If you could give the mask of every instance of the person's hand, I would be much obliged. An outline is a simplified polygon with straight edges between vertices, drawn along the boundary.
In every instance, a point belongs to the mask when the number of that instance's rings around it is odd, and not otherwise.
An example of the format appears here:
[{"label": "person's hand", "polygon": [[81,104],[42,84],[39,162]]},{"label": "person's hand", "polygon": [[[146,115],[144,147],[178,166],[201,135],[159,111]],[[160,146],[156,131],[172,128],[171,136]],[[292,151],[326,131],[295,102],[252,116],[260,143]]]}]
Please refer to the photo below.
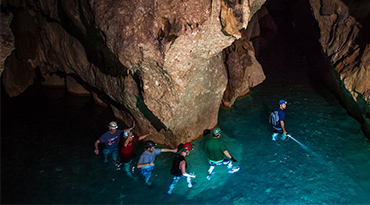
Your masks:
[{"label": "person's hand", "polygon": [[136,125],[135,120],[133,120],[133,124],[132,127],[133,129]]},{"label": "person's hand", "polygon": [[237,160],[235,158],[231,157],[231,161],[233,162],[237,162]]},{"label": "person's hand", "polygon": [[154,166],[156,165],[152,162],[150,162],[149,165]]},{"label": "person's hand", "polygon": [[185,177],[195,178],[196,176],[193,174],[186,173],[182,175]]},{"label": "person's hand", "polygon": [[97,149],[95,149],[94,152],[97,156],[99,154],[99,150]]}]

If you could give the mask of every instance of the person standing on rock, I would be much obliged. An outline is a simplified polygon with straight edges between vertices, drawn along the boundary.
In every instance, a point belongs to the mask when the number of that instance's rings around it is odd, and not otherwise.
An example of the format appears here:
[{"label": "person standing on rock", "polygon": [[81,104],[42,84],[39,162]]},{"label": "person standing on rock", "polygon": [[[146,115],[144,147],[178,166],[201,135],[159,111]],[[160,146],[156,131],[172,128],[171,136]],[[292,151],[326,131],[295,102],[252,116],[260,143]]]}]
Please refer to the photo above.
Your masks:
[{"label": "person standing on rock", "polygon": [[149,140],[145,142],[145,150],[140,157],[139,162],[138,160],[137,168],[139,169],[140,173],[143,177],[147,185],[152,185],[149,181],[152,172],[154,168],[155,164],[154,165],[155,156],[161,153],[162,152],[171,152],[176,153],[178,149],[155,149],[155,145],[157,145],[151,140]]},{"label": "person standing on rock", "polygon": [[116,121],[111,121],[108,125],[109,131],[105,132],[95,143],[95,149],[94,151],[97,156],[99,153],[98,144],[100,143],[104,143],[105,145],[104,149],[103,150],[104,158],[104,162],[107,163],[108,161],[108,155],[112,153],[112,158],[115,163],[116,166],[120,166],[117,159],[118,155],[118,147],[120,136],[123,131],[118,129],[118,125]]},{"label": "person standing on rock", "polygon": [[[215,166],[222,165],[227,165],[229,172],[229,173],[233,173],[239,171],[240,167],[238,166],[234,166],[233,167],[232,162],[237,162],[230,154],[226,148],[226,147],[220,138],[221,134],[221,129],[217,127],[212,130],[213,138],[209,140],[206,144],[205,149],[208,155],[209,164],[210,166],[208,172],[207,179],[210,180],[213,174],[213,169],[214,171]],[[228,157],[230,159],[225,159],[224,156]]]},{"label": "person standing on rock", "polygon": [[186,144],[182,144],[181,143],[182,147],[179,154],[178,154],[174,157],[172,166],[170,172],[173,177],[172,182],[167,193],[172,195],[172,191],[177,183],[181,178],[187,178],[188,188],[191,188],[192,186],[191,178],[195,178],[195,174],[190,174],[186,172],[187,164],[185,157],[189,155],[190,152],[193,148],[191,143],[184,143]]}]

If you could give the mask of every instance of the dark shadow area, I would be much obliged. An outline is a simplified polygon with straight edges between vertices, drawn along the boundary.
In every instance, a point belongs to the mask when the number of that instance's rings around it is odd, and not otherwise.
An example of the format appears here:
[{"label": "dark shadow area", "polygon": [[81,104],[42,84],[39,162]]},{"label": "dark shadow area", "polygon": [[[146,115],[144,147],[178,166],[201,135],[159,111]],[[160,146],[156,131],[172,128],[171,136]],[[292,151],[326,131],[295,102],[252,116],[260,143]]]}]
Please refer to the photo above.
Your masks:
[{"label": "dark shadow area", "polygon": [[110,50],[107,46],[104,37],[105,34],[101,31],[95,28],[86,18],[83,14],[90,12],[88,11],[82,11],[81,6],[79,6],[80,14],[80,18],[86,30],[86,34],[81,31],[73,22],[68,16],[62,5],[60,0],[58,2],[58,15],[62,22],[57,22],[45,14],[41,13],[45,19],[55,23],[59,23],[70,35],[75,37],[84,46],[85,50],[88,60],[101,70],[102,73],[114,76],[114,77],[125,76],[127,75],[127,68],[121,64],[118,58]]},{"label": "dark shadow area", "polygon": [[167,130],[167,127],[154,115],[146,105],[142,96],[140,95],[136,98],[137,100],[136,106],[145,117],[158,132],[162,129]]},{"label": "dark shadow area", "polygon": [[[347,111],[349,115],[362,124],[362,129],[366,137],[370,138],[370,133],[364,121],[362,108],[355,102],[350,94],[345,88],[338,74],[333,68],[328,57],[324,54],[319,42],[320,36],[320,31],[316,19],[314,19],[309,2],[305,0],[296,0],[292,1],[282,0],[270,0],[265,3],[265,6],[278,27],[277,31],[268,30],[267,27],[261,26],[261,36],[268,40],[260,49],[256,56],[263,68],[266,78],[264,83],[268,83],[272,86],[279,86],[298,83],[308,77],[309,82],[316,92],[330,103],[331,98],[327,96],[326,89],[330,91]],[[365,28],[357,40],[366,43],[369,38],[363,39],[363,34],[369,31]]]}]

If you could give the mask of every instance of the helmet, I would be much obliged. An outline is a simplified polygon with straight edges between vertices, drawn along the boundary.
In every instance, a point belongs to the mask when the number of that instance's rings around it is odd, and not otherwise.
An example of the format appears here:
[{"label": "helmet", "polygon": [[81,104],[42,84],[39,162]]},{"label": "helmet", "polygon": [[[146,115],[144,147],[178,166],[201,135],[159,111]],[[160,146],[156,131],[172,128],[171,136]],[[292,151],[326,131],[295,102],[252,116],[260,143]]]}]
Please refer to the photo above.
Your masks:
[{"label": "helmet", "polygon": [[219,127],[217,127],[213,129],[213,136],[219,136],[217,135],[221,134],[222,131],[221,130]]},{"label": "helmet", "polygon": [[191,150],[193,149],[192,144],[190,143],[185,143],[184,145],[184,149]]},{"label": "helmet", "polygon": [[108,126],[110,129],[117,129],[118,127],[118,126],[117,122],[113,121],[111,121]]},{"label": "helmet", "polygon": [[156,145],[154,141],[150,140],[149,140],[145,142],[145,148],[151,148],[155,146]]}]

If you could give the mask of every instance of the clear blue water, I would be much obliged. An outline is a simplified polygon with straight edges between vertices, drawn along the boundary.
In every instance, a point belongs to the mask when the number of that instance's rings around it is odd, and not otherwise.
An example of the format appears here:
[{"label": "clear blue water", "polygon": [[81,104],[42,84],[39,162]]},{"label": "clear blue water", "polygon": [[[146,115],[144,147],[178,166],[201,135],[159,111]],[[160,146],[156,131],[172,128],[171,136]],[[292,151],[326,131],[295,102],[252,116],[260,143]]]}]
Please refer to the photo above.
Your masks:
[{"label": "clear blue water", "polygon": [[[10,99],[2,93],[1,108],[1,203],[34,204],[208,204],[370,204],[370,144],[361,131],[360,124],[349,116],[332,94],[315,82],[309,80],[306,74],[308,70],[304,58],[294,49],[294,45],[285,42],[283,47],[279,46],[266,50],[259,60],[263,66],[267,78],[265,82],[253,89],[249,96],[237,101],[230,110],[219,110],[219,126],[224,131],[221,137],[241,168],[239,172],[232,174],[227,173],[226,167],[216,167],[214,176],[209,182],[206,178],[208,167],[206,154],[203,148],[206,142],[212,136],[208,135],[194,143],[194,149],[187,158],[189,171],[196,174],[193,188],[188,189],[184,179],[180,180],[170,196],[166,194],[171,178],[169,171],[174,153],[163,153],[157,156],[150,187],[146,186],[136,171],[134,179],[127,176],[123,170],[117,170],[111,161],[105,165],[101,155],[97,156],[93,153],[95,140],[106,131],[108,122],[114,119],[112,112],[107,108],[96,106],[91,98],[66,95],[65,89],[52,89],[33,86],[20,96]],[[292,140],[275,142],[271,140],[272,130],[268,123],[268,115],[277,104],[279,99],[285,99],[288,103],[286,114],[286,128],[299,143]],[[143,141],[135,145],[138,156],[143,150]]]},{"label": "clear blue water", "polygon": [[[208,182],[206,176],[208,165],[203,146],[211,136],[208,135],[193,143],[195,148],[188,157],[188,170],[196,174],[195,184],[192,189],[187,188],[185,180],[179,182],[171,195],[166,194],[171,178],[169,171],[174,153],[162,153],[156,158],[151,187],[145,186],[140,177],[135,173],[136,179],[128,178],[122,170],[117,170],[112,163],[104,164],[101,155],[97,156],[93,153],[93,143],[106,129],[107,124],[113,117],[110,109],[97,106],[89,97],[78,97],[66,95],[64,90],[33,87],[20,96],[10,99],[2,98],[1,137],[1,203],[35,203],[100,204],[104,203],[119,204],[272,204],[370,204],[370,144],[361,131],[359,123],[350,117],[334,97],[323,88],[313,89],[307,78],[304,67],[292,77],[290,70],[281,69],[279,78],[269,78],[274,72],[266,72],[268,80],[253,90],[249,96],[237,101],[231,110],[220,110],[219,125],[223,131],[222,137],[241,169],[238,173],[231,174],[227,173],[226,167],[217,167],[213,178]],[[271,129],[268,123],[269,112],[281,97],[288,101],[286,127],[293,137],[309,149],[305,149],[293,140],[272,142],[271,137]],[[137,144],[136,150],[139,155],[142,151],[142,142]]]}]

